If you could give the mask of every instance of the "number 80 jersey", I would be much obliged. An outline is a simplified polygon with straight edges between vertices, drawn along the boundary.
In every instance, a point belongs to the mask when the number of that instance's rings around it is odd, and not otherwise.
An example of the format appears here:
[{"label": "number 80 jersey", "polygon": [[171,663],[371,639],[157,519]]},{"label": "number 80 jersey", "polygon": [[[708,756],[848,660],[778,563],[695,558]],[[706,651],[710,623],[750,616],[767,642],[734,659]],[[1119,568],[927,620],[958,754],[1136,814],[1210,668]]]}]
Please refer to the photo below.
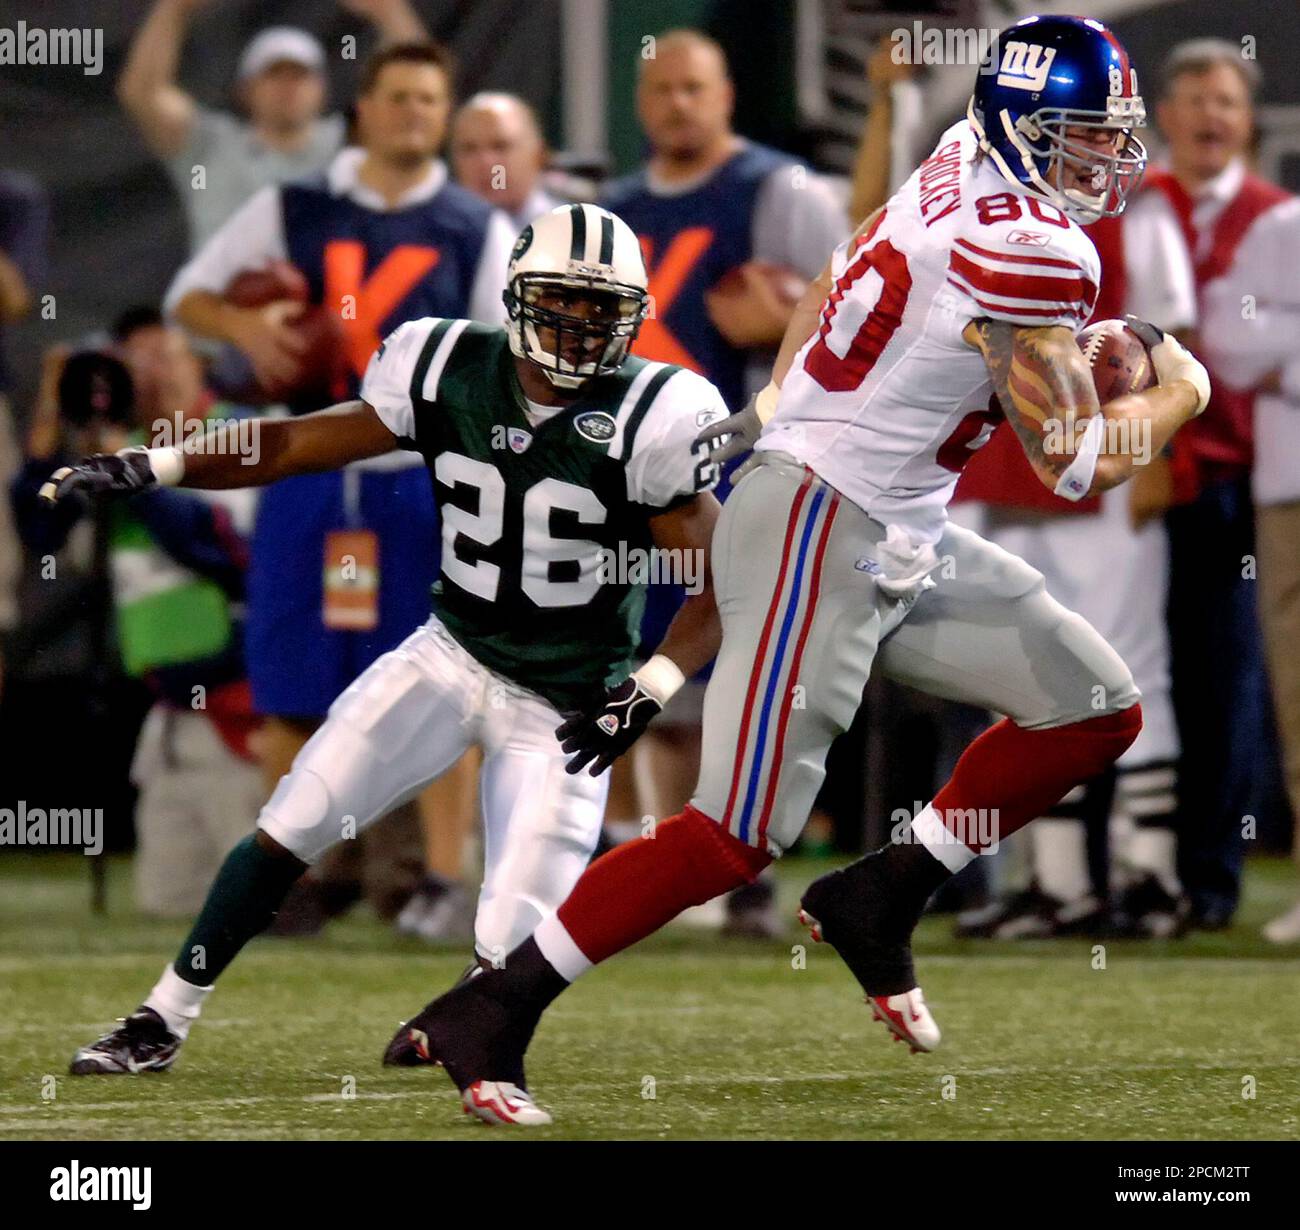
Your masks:
[{"label": "number 80 jersey", "polygon": [[455,638],[482,664],[565,709],[580,705],[628,671],[636,645],[651,560],[650,519],[715,486],[718,475],[694,440],[701,427],[727,413],[719,393],[706,379],[681,367],[630,357],[616,374],[591,380],[573,403],[537,424],[529,420],[505,330],[463,320],[429,318],[405,323],[389,336],[370,361],[360,394],[405,446],[422,454],[433,478],[442,524],[441,577],[434,590],[434,610]]},{"label": "number 80 jersey", "polygon": [[961,468],[1002,418],[982,355],[961,338],[971,319],[990,318],[1022,326],[1066,326],[1077,333],[1091,316],[1101,275],[1092,239],[1060,209],[1002,178],[986,158],[976,162],[977,140],[965,119],[945,132],[934,152],[895,193],[870,229],[838,248],[832,259],[833,288],[821,310],[818,328],[798,352],[781,388],[779,403],[757,446],[791,453],[882,524],[900,524],[918,543],[938,540]]}]

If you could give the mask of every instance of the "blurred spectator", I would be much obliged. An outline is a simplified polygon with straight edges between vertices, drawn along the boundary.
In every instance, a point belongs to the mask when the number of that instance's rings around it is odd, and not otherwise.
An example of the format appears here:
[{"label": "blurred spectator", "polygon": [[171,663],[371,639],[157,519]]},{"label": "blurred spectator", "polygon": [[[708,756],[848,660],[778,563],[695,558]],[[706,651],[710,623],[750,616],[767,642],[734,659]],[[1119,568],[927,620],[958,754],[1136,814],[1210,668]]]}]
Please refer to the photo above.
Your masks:
[{"label": "blurred spectator", "polygon": [[[140,792],[135,814],[137,845],[134,872],[137,908],[157,916],[185,916],[200,906],[212,877],[230,847],[249,831],[262,796],[261,779],[247,742],[255,724],[243,667],[239,616],[246,556],[243,538],[251,528],[255,491],[184,492],[162,488],[139,495],[104,520],[118,654],[127,676],[144,679],[155,699],[139,736],[131,775]],[[125,415],[89,423],[84,446],[108,452],[131,443],[170,440],[208,419],[228,420],[244,412],[217,402],[204,386],[201,365],[180,329],[165,327],[158,312],[142,308],[126,314],[114,329],[114,352],[130,375],[122,383],[131,401]],[[39,554],[58,553],[87,511],[83,501],[51,510],[36,500],[41,482],[68,456],[58,454],[29,462],[14,489],[24,540]],[[69,398],[67,381],[62,382],[65,415]]]},{"label": "blurred spectator", "polygon": [[[0,489],[7,489],[18,468],[19,458],[10,403],[11,378],[5,344],[5,327],[26,317],[36,299],[37,288],[45,277],[48,236],[48,209],[44,192],[32,178],[10,171],[0,171]],[[0,640],[17,625],[18,611],[16,596],[20,566],[20,554],[8,499],[0,499]],[[4,654],[0,650],[0,690],[3,686]]]},{"label": "blurred spectator", "polygon": [[[1175,438],[1173,471],[1167,489],[1171,557],[1170,612],[1174,697],[1182,745],[1181,796],[1185,804],[1182,868],[1198,925],[1213,929],[1229,924],[1238,903],[1247,816],[1260,823],[1285,806],[1272,788],[1278,777],[1275,743],[1256,602],[1256,584],[1246,564],[1255,551],[1251,490],[1253,396],[1216,379],[1209,408]],[[1172,215],[1183,230],[1192,257],[1198,293],[1230,267],[1237,249],[1260,217],[1286,199],[1286,192],[1248,172],[1246,158],[1254,123],[1253,98],[1259,71],[1237,43],[1198,39],[1173,48],[1164,66],[1155,116],[1168,145],[1170,168],[1149,170],[1144,191]]]},{"label": "blurred spectator", "polygon": [[489,203],[505,211],[517,232],[538,216],[562,203],[543,188],[541,180],[548,156],[535,111],[521,99],[506,93],[479,93],[467,100],[459,109],[452,124],[450,144],[453,170],[458,183]]},{"label": "blurred spectator", "polygon": [[[307,279],[311,301],[339,314],[348,371],[340,397],[355,396],[366,364],[381,338],[407,320],[431,316],[499,321],[505,312],[501,294],[514,233],[506,217],[449,180],[439,157],[451,104],[450,65],[445,51],[432,44],[397,44],[375,54],[364,69],[356,108],[360,146],[339,152],[321,179],[262,189],[219,229],[177,276],[167,295],[167,307],[197,334],[232,342],[247,354],[259,376],[272,380],[297,372],[303,343],[294,323],[303,305],[240,308],[222,294],[236,274],[288,259]],[[439,525],[424,464],[418,454],[397,452],[332,473],[291,478],[266,489],[259,509],[249,581],[248,660],[257,711],[267,715],[265,767],[268,785],[282,777],[337,695],[379,655],[394,647],[428,616],[430,589],[439,572]],[[383,917],[393,917],[412,896],[424,862],[409,817],[390,817],[326,855],[303,882],[295,901],[303,929],[312,929],[362,889]],[[338,574],[343,551],[365,562],[373,587],[360,593],[362,608],[343,611],[322,576]],[[450,808],[467,807],[464,777],[430,787],[419,802],[430,826]],[[473,893],[454,893],[461,933],[471,920]]]},{"label": "blurred spectator", "polygon": [[[150,150],[163,162],[186,210],[192,250],[197,250],[218,227],[258,189],[322,170],[345,143],[346,120],[340,113],[323,114],[327,89],[325,52],[316,37],[300,29],[282,26],[265,29],[249,42],[239,61],[235,91],[242,117],[204,107],[177,84],[180,57],[192,17],[214,0],[158,0],[135,36],[117,88],[120,101],[134,121]],[[339,0],[345,8],[373,22],[385,42],[416,41],[427,35],[407,0]]]},{"label": "blurred spectator", "polygon": [[[1300,860],[1300,353],[1300,200],[1291,198],[1263,212],[1243,240],[1226,275],[1206,287],[1202,336],[1205,350],[1224,386],[1237,391],[1258,390],[1254,408],[1255,459],[1252,480],[1255,505],[1261,616],[1292,816],[1296,825],[1295,854]],[[1300,903],[1264,927],[1265,938],[1278,943],[1300,942],[1300,908]]]},{"label": "blurred spectator", "polygon": [[[625,220],[638,235],[645,255],[654,310],[637,339],[636,352],[644,357],[679,364],[708,376],[735,410],[770,378],[771,360],[801,293],[850,230],[844,210],[829,185],[796,160],[737,135],[732,128],[734,90],[721,46],[696,30],[675,30],[656,36],[640,66],[636,108],[652,152],[645,167],[607,187],[602,203]],[[637,812],[608,818],[623,827],[643,814],[671,814],[686,803],[698,775],[702,683],[697,680],[677,694],[634,751],[640,798]],[[764,933],[775,926],[770,885],[764,881],[731,897],[729,930]],[[665,586],[653,586],[649,592],[642,641],[656,644],[682,597]]]}]

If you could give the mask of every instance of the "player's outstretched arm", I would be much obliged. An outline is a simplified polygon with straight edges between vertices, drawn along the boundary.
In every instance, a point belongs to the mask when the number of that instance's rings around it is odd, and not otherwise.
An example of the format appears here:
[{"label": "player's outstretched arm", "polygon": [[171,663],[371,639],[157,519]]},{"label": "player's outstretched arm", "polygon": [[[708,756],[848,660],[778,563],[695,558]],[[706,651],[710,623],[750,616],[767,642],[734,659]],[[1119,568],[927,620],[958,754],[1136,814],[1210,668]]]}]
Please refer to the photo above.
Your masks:
[{"label": "player's outstretched arm", "polygon": [[[1204,409],[1209,383],[1200,364],[1174,340],[1152,329],[1152,357],[1161,383],[1154,388],[1099,404],[1091,371],[1069,328],[1063,326],[1025,327],[990,319],[977,319],[967,326],[963,337],[982,352],[1003,410],[1037,476],[1051,490],[1077,498],[1114,487],[1130,478],[1135,467],[1153,459],[1182,425]],[[1128,421],[1129,431],[1089,431],[1089,421],[1098,416],[1105,422]],[[1083,485],[1069,492],[1062,488],[1076,475]]]},{"label": "player's outstretched arm", "polygon": [[98,454],[56,471],[41,489],[40,496],[53,504],[75,490],[95,494],[129,494],[157,485],[215,489],[261,486],[297,474],[333,470],[353,461],[388,453],[398,446],[398,440],[370,406],[359,399],[296,418],[240,420],[217,427],[176,447],[160,448],[132,447],[113,454]]},{"label": "player's outstretched arm", "polygon": [[652,540],[657,550],[674,553],[666,558],[682,562],[682,576],[687,582],[687,595],[653,657],[629,677],[609,688],[600,702],[588,710],[569,716],[556,732],[565,754],[571,756],[565,767],[571,775],[586,769],[597,777],[633,744],[681,685],[715,657],[721,642],[721,625],[714,598],[709,547],[720,508],[715,496],[706,491],[650,520]]}]

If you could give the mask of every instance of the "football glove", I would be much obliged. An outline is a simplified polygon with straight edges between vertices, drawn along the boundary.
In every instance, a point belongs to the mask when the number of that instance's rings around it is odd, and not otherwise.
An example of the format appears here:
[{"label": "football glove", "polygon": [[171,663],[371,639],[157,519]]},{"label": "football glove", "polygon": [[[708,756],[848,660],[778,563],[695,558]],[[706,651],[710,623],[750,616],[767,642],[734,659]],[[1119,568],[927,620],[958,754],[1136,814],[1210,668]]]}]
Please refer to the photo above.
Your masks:
[{"label": "football glove", "polygon": [[94,454],[74,466],[64,466],[54,471],[39,490],[39,497],[50,504],[55,504],[73,492],[81,491],[91,495],[139,492],[159,483],[146,447],[137,446],[112,454]]},{"label": "football glove", "polygon": [[1198,402],[1195,414],[1199,416],[1206,409],[1211,393],[1209,376],[1205,367],[1174,337],[1152,324],[1127,314],[1123,319],[1125,324],[1139,337],[1148,348],[1159,385],[1163,386],[1179,379],[1187,380],[1197,392]]},{"label": "football glove", "polygon": [[565,765],[568,774],[577,774],[590,763],[590,776],[598,776],[632,745],[663,707],[634,675],[607,689],[603,702],[589,711],[572,714],[555,730],[563,752],[572,757]]}]

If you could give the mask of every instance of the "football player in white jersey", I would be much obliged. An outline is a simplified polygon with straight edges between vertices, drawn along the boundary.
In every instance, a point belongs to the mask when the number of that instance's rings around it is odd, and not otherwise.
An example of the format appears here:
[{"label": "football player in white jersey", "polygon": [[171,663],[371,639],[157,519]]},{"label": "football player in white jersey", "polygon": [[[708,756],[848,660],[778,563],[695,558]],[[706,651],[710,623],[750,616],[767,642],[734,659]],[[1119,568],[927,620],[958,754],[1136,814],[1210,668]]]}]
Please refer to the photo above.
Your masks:
[{"label": "football player in white jersey", "polygon": [[1085,621],[1046,594],[1041,573],[946,519],[945,508],[964,461],[1005,413],[1037,474],[1051,489],[1071,499],[1119,484],[1207,404],[1206,371],[1174,340],[1143,324],[1160,386],[1100,406],[1088,363],[1075,341],[1098,291],[1098,257],[1078,224],[1120,211],[1146,160],[1132,129],[1143,124],[1142,101],[1125,51],[1101,23],[1073,18],[1029,18],[1004,31],[981,69],[967,117],[835,257],[796,311],[767,391],[724,426],[742,437],[719,452],[739,450],[765,420],[751,465],[723,510],[714,538],[715,583],[724,637],[705,700],[702,775],[689,807],[654,827],[653,840],[628,842],[591,865],[561,908],[503,963],[453,988],[411,1022],[473,1107],[491,1080],[516,1069],[544,1007],[588,968],[653,931],[680,911],[748,881],[797,838],[819,787],[830,742],[850,724],[874,660],[893,679],[1007,715],[968,747],[945,786],[884,848],[815,882],[802,898],[805,922],[835,947],[861,985],[875,1016],[915,1050],[934,1050],[940,1036],[915,977],[909,938],[931,893],[945,879],[1115,760],[1141,729],[1139,695],[1123,662]]}]

